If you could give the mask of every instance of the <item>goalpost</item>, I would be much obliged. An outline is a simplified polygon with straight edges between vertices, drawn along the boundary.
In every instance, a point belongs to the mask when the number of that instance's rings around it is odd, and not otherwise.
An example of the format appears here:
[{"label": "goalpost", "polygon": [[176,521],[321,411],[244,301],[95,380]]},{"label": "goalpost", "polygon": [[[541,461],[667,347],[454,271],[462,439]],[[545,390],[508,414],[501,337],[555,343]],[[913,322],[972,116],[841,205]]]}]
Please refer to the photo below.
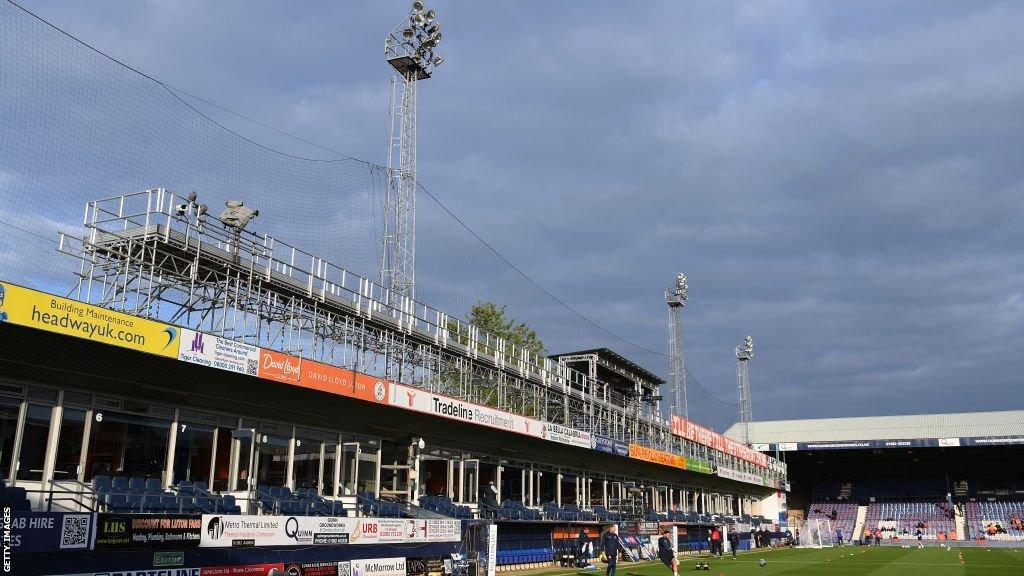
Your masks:
[{"label": "goalpost", "polygon": [[831,547],[835,545],[835,534],[832,528],[831,521],[827,519],[811,519],[800,522],[797,526],[799,533],[799,546],[809,548],[816,548]]}]

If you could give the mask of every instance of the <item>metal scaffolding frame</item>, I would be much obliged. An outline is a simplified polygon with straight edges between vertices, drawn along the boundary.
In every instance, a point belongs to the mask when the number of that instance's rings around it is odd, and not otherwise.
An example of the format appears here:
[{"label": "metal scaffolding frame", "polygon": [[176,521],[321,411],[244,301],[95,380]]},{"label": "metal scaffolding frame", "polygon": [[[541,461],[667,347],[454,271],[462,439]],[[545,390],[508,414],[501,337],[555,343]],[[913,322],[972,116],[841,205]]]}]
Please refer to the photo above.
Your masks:
[{"label": "metal scaffolding frame", "polygon": [[639,404],[605,398],[590,375],[523,349],[455,317],[404,296],[273,237],[230,228],[197,210],[199,205],[161,187],[89,202],[85,210],[85,237],[61,233],[58,250],[80,260],[72,296],[81,301],[330,364],[521,415],[742,470],[766,474],[772,472],[671,434],[670,422],[655,410],[641,410]]}]

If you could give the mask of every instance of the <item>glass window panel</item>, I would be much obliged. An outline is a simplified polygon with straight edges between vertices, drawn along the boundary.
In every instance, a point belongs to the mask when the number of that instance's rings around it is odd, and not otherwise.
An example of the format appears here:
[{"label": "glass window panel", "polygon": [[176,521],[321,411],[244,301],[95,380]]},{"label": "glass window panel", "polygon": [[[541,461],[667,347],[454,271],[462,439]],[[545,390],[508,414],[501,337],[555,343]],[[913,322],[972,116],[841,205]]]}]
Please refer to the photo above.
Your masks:
[{"label": "glass window panel", "polygon": [[20,408],[20,401],[4,398],[0,398],[0,472],[4,477],[8,476],[11,468],[15,438],[18,426],[18,420]]},{"label": "glass window panel", "polygon": [[63,412],[59,434],[53,480],[77,480],[79,468],[83,438],[85,431],[86,411],[77,409],[65,408]]},{"label": "glass window panel", "polygon": [[293,471],[295,488],[310,488],[317,489],[319,482],[321,440],[296,439],[296,445],[294,451],[294,460]]},{"label": "glass window panel", "polygon": [[211,486],[214,490],[219,491],[228,490],[228,482],[230,474],[231,434],[232,428],[218,428],[217,435],[217,440],[215,448],[213,475]]},{"label": "glass window panel", "polygon": [[94,418],[90,435],[85,481],[89,481],[97,475],[155,478],[161,478],[166,462],[168,436],[171,422],[167,420],[129,414],[106,411],[102,413],[99,422]]},{"label": "glass window panel", "polygon": [[[231,432],[235,434],[235,439],[238,443],[238,462],[237,469],[238,471],[237,484],[237,490],[246,490],[251,488],[249,484],[252,461],[252,434],[247,430],[240,429]],[[219,438],[217,444],[221,444]]]},{"label": "glass window panel", "polygon": [[18,460],[17,480],[41,480],[52,413],[52,408],[48,406],[29,405]]},{"label": "glass window panel", "polygon": [[172,484],[177,484],[182,481],[201,481],[209,483],[211,457],[213,450],[213,427],[196,423],[184,422],[179,422],[174,455]]},{"label": "glass window panel", "polygon": [[328,443],[324,445],[323,481],[322,490],[323,496],[331,496],[335,495],[335,480],[334,476],[336,459],[336,450],[337,444]]},{"label": "glass window panel", "polygon": [[376,474],[377,470],[377,454],[375,450],[372,452],[360,452],[360,462],[358,468],[358,492],[375,492],[377,488]]},{"label": "glass window panel", "polygon": [[289,437],[266,434],[260,437],[261,442],[259,446],[259,461],[257,467],[257,486],[265,486],[279,487],[285,485],[287,469]]}]

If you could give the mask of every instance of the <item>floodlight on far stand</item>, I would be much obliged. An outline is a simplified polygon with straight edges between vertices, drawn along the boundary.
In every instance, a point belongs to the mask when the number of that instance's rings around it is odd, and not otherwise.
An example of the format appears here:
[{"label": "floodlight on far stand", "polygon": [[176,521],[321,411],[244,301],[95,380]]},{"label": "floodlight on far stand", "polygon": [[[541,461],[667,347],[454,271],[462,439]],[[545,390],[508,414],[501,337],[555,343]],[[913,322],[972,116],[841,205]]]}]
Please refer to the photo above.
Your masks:
[{"label": "floodlight on far stand", "polygon": [[445,60],[433,52],[442,39],[441,24],[437,21],[436,12],[425,8],[423,2],[416,0],[409,14],[386,38],[386,59],[403,78],[419,80],[429,78],[434,69]]}]

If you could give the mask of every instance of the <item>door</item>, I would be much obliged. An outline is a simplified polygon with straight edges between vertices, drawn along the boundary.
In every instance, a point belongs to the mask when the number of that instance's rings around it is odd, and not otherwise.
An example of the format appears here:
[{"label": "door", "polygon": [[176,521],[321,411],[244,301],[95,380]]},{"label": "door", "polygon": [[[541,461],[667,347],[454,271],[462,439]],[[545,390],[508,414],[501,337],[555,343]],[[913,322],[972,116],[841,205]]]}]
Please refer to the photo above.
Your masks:
[{"label": "door", "polygon": [[347,442],[342,445],[342,456],[341,477],[339,480],[341,487],[340,495],[356,495],[358,482],[359,463],[361,452],[360,442]]}]

